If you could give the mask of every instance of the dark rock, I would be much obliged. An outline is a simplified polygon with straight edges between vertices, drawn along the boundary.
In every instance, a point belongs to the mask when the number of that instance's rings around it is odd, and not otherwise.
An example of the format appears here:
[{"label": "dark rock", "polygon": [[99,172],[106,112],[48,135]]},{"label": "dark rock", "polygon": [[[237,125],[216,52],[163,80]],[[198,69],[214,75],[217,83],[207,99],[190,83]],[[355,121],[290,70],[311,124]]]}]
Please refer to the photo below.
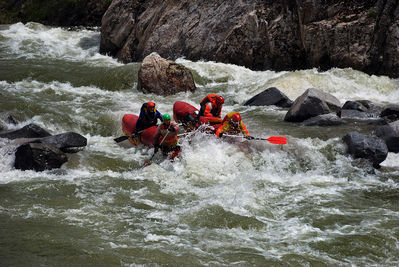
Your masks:
[{"label": "dark rock", "polygon": [[383,109],[380,114],[380,116],[385,118],[389,121],[392,122],[398,120],[399,116],[399,105],[395,105],[393,104],[388,106],[384,108]]},{"label": "dark rock", "polygon": [[347,145],[348,153],[355,158],[361,158],[368,159],[372,163],[375,168],[379,168],[380,166],[379,164],[385,160],[388,154],[388,147],[382,139],[375,136],[367,135],[362,134],[358,132],[351,132],[344,136],[343,139],[344,143]]},{"label": "dark rock", "polygon": [[380,118],[377,113],[365,112],[352,109],[342,109],[339,114],[342,119],[351,120],[379,120]]},{"label": "dark rock", "polygon": [[161,57],[156,53],[152,53],[144,59],[139,70],[138,77],[138,82],[137,89],[145,93],[153,93],[163,95],[169,95],[181,92],[189,91],[194,92],[196,88],[193,77],[189,69],[185,68],[184,66],[165,59]]},{"label": "dark rock", "polygon": [[249,99],[244,105],[247,106],[261,106],[274,105],[279,107],[288,108],[292,106],[293,102],[292,100],[291,100],[283,93],[275,87],[271,87]]},{"label": "dark rock", "polygon": [[312,117],[304,121],[303,120],[303,125],[306,126],[333,126],[344,125],[348,123],[346,122],[337,116],[337,115],[329,113],[330,114],[317,115],[319,116]]},{"label": "dark rock", "polygon": [[369,109],[361,103],[357,101],[346,101],[344,105],[342,106],[342,110],[356,110],[361,112],[365,112]]},{"label": "dark rock", "polygon": [[192,60],[202,59],[242,65],[254,69],[291,70],[317,67],[323,69],[351,67],[368,73],[389,75],[393,77],[399,77],[399,52],[398,48],[399,38],[399,7],[397,0],[375,1],[342,0],[320,1],[296,0],[261,1],[255,0],[242,1],[228,0],[200,1],[190,0],[173,1],[147,0],[138,1],[131,0],[114,0],[102,19],[100,53],[112,55],[124,62],[141,61],[152,52],[156,52],[165,58],[174,59],[182,57]]},{"label": "dark rock", "polygon": [[45,130],[38,126],[34,124],[29,124],[20,129],[13,131],[2,133],[0,133],[0,138],[16,139],[19,138],[30,138],[43,137],[50,136],[51,134]]},{"label": "dark rock", "polygon": [[11,115],[9,115],[6,120],[7,123],[10,124],[17,125],[18,123],[18,121]]},{"label": "dark rock", "polygon": [[398,153],[399,151],[399,121],[395,121],[395,122],[390,123],[387,125],[382,126],[374,130],[373,133],[376,136],[384,140],[390,152],[394,152]]},{"label": "dark rock", "polygon": [[14,166],[16,169],[41,171],[54,169],[55,168],[60,168],[63,163],[67,162],[67,156],[61,151],[52,145],[40,143],[30,143],[19,146],[15,154],[15,161]]},{"label": "dark rock", "polygon": [[291,107],[286,114],[284,120],[291,122],[301,122],[309,118],[320,115],[334,112],[336,113],[340,111],[341,104],[339,100],[331,94],[323,92],[314,88],[311,88],[306,90],[303,94],[296,99]]},{"label": "dark rock", "polygon": [[66,133],[61,134],[45,137],[40,139],[41,142],[47,144],[51,145],[59,149],[64,152],[69,152],[67,153],[75,152],[84,147],[87,145],[87,139],[81,135],[73,132],[68,132]]}]

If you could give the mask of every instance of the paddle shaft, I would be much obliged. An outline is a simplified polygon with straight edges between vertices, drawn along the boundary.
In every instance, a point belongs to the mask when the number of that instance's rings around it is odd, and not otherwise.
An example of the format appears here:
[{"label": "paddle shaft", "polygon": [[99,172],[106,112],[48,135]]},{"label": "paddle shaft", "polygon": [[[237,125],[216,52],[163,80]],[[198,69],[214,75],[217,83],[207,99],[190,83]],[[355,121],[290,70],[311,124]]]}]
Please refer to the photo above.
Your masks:
[{"label": "paddle shaft", "polygon": [[[114,139],[115,142],[118,143],[128,139],[131,135],[125,135],[115,138]],[[139,130],[138,134],[143,132],[144,130],[140,131]]]},{"label": "paddle shaft", "polygon": [[246,136],[240,136],[225,134],[222,136],[225,136],[235,138],[244,138],[248,140],[263,140],[271,142],[269,143],[278,144],[286,144],[287,142],[287,138],[285,137],[274,136],[267,138],[254,137]]}]

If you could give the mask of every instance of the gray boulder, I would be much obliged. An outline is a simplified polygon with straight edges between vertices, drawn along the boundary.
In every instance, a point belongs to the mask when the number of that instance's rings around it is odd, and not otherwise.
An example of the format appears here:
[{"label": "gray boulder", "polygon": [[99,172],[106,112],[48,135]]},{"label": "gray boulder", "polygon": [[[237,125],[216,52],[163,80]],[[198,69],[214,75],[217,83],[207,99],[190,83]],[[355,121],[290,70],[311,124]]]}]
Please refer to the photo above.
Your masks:
[{"label": "gray boulder", "polygon": [[374,130],[373,133],[376,136],[384,140],[390,152],[394,152],[398,153],[399,151],[399,121],[396,121],[380,127]]},{"label": "gray boulder", "polygon": [[292,100],[291,100],[283,93],[275,87],[271,87],[256,95],[247,101],[246,101],[244,105],[247,106],[263,106],[274,105],[279,107],[288,108],[292,106],[293,102]]},{"label": "gray boulder", "polygon": [[301,122],[312,117],[320,115],[334,112],[336,113],[340,111],[341,104],[339,100],[331,94],[323,92],[315,88],[311,88],[306,90],[303,94],[296,99],[291,107],[286,114],[284,120],[290,122]]},{"label": "gray boulder", "polygon": [[375,168],[379,168],[380,166],[379,164],[385,160],[388,154],[388,147],[382,139],[375,136],[367,135],[357,132],[350,132],[342,138],[344,142],[347,146],[347,152],[355,158],[363,158],[369,160]]}]

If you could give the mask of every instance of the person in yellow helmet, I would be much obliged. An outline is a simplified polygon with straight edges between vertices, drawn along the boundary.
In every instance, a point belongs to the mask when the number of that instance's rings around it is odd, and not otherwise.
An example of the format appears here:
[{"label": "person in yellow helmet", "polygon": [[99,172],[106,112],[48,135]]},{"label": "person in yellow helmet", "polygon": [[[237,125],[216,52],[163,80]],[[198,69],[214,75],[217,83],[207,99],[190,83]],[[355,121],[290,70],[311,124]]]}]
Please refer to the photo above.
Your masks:
[{"label": "person in yellow helmet", "polygon": [[216,132],[217,137],[222,137],[224,133],[228,134],[235,135],[242,133],[245,137],[250,137],[249,133],[246,127],[242,121],[240,113],[236,112],[229,112],[224,118],[222,122],[223,122],[222,126],[219,127]]}]

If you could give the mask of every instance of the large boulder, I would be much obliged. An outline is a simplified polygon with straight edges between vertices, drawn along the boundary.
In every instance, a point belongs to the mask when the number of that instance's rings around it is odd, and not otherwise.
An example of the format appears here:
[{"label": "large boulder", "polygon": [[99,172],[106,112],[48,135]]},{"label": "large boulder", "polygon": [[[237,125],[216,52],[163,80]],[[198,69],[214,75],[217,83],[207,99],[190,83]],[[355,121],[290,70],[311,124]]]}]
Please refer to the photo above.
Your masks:
[{"label": "large boulder", "polygon": [[16,139],[19,138],[34,138],[50,136],[51,135],[50,133],[39,126],[34,124],[29,124],[17,130],[1,133],[0,134],[0,138]]},{"label": "large boulder", "polygon": [[274,105],[279,107],[288,108],[292,106],[293,101],[291,100],[283,93],[275,87],[271,87],[256,95],[247,101],[246,101],[244,105],[247,106],[261,106]]},{"label": "large boulder", "polygon": [[347,146],[348,153],[355,158],[363,158],[369,160],[375,168],[379,168],[380,166],[379,164],[385,160],[388,154],[388,150],[387,146],[383,140],[377,137],[369,135],[365,135],[361,133],[357,132],[350,132],[343,137],[343,141]]},{"label": "large boulder", "polygon": [[336,113],[340,111],[341,103],[337,98],[330,94],[319,90],[314,88],[311,88],[306,90],[303,94],[296,99],[291,107],[286,114],[284,120],[291,122],[301,122],[312,117],[320,115],[334,112]]},{"label": "large boulder", "polygon": [[390,152],[394,152],[398,153],[399,151],[399,121],[395,121],[393,122],[388,124],[380,127],[374,130],[373,134],[380,138],[384,140]]},{"label": "large boulder", "polygon": [[165,59],[161,57],[156,53],[152,53],[144,59],[138,73],[138,82],[137,89],[145,93],[153,93],[163,95],[171,95],[180,92],[190,91],[195,92],[196,88],[192,74],[189,69],[188,69],[182,65],[176,63]]},{"label": "large boulder", "polygon": [[87,145],[87,139],[81,135],[77,133],[71,132],[66,132],[68,133],[64,133],[56,135],[45,137],[40,139],[40,142],[47,144],[49,144],[61,150],[61,151],[70,153],[79,150]]},{"label": "large boulder", "polygon": [[63,163],[67,162],[67,156],[60,150],[54,146],[49,144],[39,143],[28,143],[18,147],[15,154],[15,161],[14,166],[16,169],[27,170],[43,171],[61,167]]},{"label": "large boulder", "polygon": [[288,1],[284,0],[268,1],[249,0],[245,1],[227,0],[204,1],[200,0],[163,1],[158,0],[114,0],[102,19],[100,52],[114,56],[124,62],[141,61],[152,52],[157,52],[163,57],[173,60],[182,57],[192,60],[209,60],[236,64],[255,69],[290,70],[316,67],[323,69],[351,67],[368,73],[389,75],[395,77],[399,77],[399,6],[396,0],[363,1],[353,0],[310,1],[306,0]]}]

